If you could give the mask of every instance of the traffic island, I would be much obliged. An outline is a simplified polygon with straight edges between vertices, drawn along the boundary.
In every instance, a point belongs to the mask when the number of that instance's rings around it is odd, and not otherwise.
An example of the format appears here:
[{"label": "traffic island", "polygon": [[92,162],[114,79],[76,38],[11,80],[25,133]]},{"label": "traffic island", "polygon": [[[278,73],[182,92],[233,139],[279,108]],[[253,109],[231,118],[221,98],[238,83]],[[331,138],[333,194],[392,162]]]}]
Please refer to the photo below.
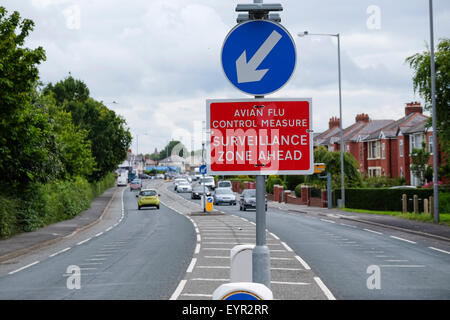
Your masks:
[{"label": "traffic island", "polygon": [[225,215],[225,213],[217,211],[211,212],[207,212],[198,211],[194,212],[188,213],[189,216],[218,216]]}]

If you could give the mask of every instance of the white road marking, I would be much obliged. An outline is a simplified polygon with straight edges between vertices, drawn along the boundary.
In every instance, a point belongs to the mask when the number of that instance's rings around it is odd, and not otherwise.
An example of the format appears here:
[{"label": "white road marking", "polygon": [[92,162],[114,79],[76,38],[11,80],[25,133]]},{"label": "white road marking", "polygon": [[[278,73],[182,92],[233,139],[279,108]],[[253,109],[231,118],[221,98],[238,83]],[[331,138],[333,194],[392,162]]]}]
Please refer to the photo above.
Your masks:
[{"label": "white road marking", "polygon": [[204,258],[217,259],[230,259],[230,257],[228,256],[204,256]]},{"label": "white road marking", "polygon": [[270,257],[271,260],[287,260],[285,261],[290,260],[294,260],[291,258],[286,258],[274,257]]},{"label": "white road marking", "polygon": [[269,268],[272,270],[290,271],[303,271],[303,269],[295,268]]},{"label": "white road marking", "polygon": [[107,259],[104,258],[94,258],[90,259],[86,259],[86,261],[103,261]]},{"label": "white road marking", "polygon": [[200,243],[197,243],[195,250],[195,252],[193,253],[198,254],[200,250],[200,245],[201,247]]},{"label": "white road marking", "polygon": [[426,266],[422,265],[380,265],[380,267],[392,267],[409,268],[423,268]]},{"label": "white road marking", "polygon": [[197,234],[197,242],[200,242],[201,241],[201,237],[200,234]]},{"label": "white road marking", "polygon": [[209,278],[194,278],[189,280],[196,281],[213,281],[228,282],[231,280],[229,279],[225,279]]},{"label": "white road marking", "polygon": [[66,248],[62,250],[57,252],[50,255],[49,256],[50,258],[62,253],[67,251],[71,249],[69,246],[68,248]]},{"label": "white road marking", "polygon": [[10,275],[14,274],[25,269],[30,267],[39,263],[41,261],[36,261],[32,263],[18,269],[8,273]]},{"label": "white road marking", "polygon": [[181,280],[176,289],[170,298],[170,300],[177,300],[177,299],[184,288],[187,281],[188,280]]},{"label": "white road marking", "polygon": [[358,228],[356,226],[350,225],[348,224],[340,223],[340,225],[347,226],[347,227]]},{"label": "white road marking", "polygon": [[108,228],[104,231],[106,232],[110,231],[113,227],[112,226]]},{"label": "white road marking", "polygon": [[98,233],[94,236],[97,237],[103,234],[103,232],[99,232],[101,233]]},{"label": "white road marking", "polygon": [[82,241],[77,243],[77,245],[81,245],[91,240],[93,238],[90,238],[86,239]]},{"label": "white road marking", "polygon": [[335,222],[330,220],[324,219],[320,219],[320,220],[325,222],[332,223],[334,224]]},{"label": "white road marking", "polygon": [[383,233],[376,231],[368,229],[363,229],[363,230],[373,233],[381,235],[383,235]]},{"label": "white road marking", "polygon": [[285,247],[287,251],[292,252],[294,251],[284,242],[281,242],[281,244]]},{"label": "white road marking", "polygon": [[210,294],[198,294],[188,293],[184,293],[180,295],[183,295],[181,296],[196,297],[207,297],[209,298],[213,296]]},{"label": "white road marking", "polygon": [[329,289],[326,286],[319,277],[314,277],[314,279],[318,285],[324,293],[329,300],[336,300],[336,299]]},{"label": "white road marking", "polygon": [[211,269],[230,269],[230,266],[196,266],[196,268]]},{"label": "white road marking", "polygon": [[394,236],[389,236],[392,238],[403,241],[414,244],[416,244],[416,242],[409,240]]},{"label": "white road marking", "polygon": [[270,235],[276,239],[279,240],[281,239],[273,233],[270,232]]},{"label": "white road marking", "polygon": [[295,257],[302,265],[306,270],[311,270],[310,266],[299,256],[297,254]]},{"label": "white road marking", "polygon": [[192,272],[197,260],[197,258],[193,258],[191,261],[191,262],[186,271],[187,273],[191,273]]},{"label": "white road marking", "polygon": [[394,260],[390,259],[392,260],[384,260],[387,262],[407,262],[410,260]]},{"label": "white road marking", "polygon": [[433,247],[429,247],[430,249],[444,253],[449,254],[450,254],[450,252],[440,249]]}]

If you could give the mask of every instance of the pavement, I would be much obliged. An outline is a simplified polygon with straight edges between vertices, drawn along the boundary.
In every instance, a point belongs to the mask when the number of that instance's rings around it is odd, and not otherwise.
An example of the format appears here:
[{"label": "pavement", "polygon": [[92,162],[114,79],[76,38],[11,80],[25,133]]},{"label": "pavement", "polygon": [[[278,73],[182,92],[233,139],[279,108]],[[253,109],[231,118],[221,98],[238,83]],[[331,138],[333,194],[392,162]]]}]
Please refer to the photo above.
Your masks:
[{"label": "pavement", "polygon": [[268,201],[268,206],[274,208],[285,211],[320,216],[331,216],[331,217],[354,221],[382,227],[386,227],[397,230],[427,237],[439,240],[450,241],[450,227],[444,225],[427,222],[412,220],[386,215],[369,214],[347,211],[336,209],[331,209],[292,204],[280,203],[272,201]]},{"label": "pavement", "polygon": [[45,247],[72,236],[81,231],[87,229],[101,220],[118,189],[116,186],[107,190],[101,195],[94,199],[91,203],[90,208],[84,211],[72,219],[49,225],[32,232],[26,232],[15,235],[7,239],[0,240],[0,262],[12,259],[37,249]]}]

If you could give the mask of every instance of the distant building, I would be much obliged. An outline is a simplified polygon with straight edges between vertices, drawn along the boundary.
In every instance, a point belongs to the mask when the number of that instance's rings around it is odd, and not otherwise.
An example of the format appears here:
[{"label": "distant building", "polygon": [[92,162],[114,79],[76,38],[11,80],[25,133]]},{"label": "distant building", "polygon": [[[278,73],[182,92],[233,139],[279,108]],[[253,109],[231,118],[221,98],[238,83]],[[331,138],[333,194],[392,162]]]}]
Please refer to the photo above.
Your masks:
[{"label": "distant building", "polygon": [[[411,163],[410,151],[415,148],[421,148],[424,141],[428,152],[430,152],[429,166],[433,164],[434,149],[432,145],[432,129],[425,127],[429,117],[423,114],[423,108],[419,102],[406,103],[405,110],[405,116],[397,120],[371,120],[367,114],[360,114],[355,117],[355,124],[343,129],[344,151],[352,154],[359,163],[359,170],[363,176],[369,177],[382,176],[387,176],[391,178],[404,178],[407,184],[418,185],[420,180],[410,171]],[[340,151],[340,118],[332,117],[329,122],[329,129],[314,136],[314,147],[324,145],[331,151]],[[443,163],[442,151],[437,150],[439,158],[438,163]]]}]

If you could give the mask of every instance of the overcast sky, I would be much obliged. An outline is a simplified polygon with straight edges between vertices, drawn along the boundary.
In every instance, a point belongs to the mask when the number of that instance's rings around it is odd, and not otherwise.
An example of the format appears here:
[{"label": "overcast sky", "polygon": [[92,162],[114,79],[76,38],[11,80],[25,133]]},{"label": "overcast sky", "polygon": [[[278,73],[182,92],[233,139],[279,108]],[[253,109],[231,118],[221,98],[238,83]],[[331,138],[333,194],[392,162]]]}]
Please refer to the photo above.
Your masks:
[{"label": "overcast sky", "polygon": [[[10,12],[18,10],[23,18],[31,18],[35,23],[35,30],[29,37],[26,45],[31,48],[41,46],[46,50],[47,61],[40,66],[40,77],[44,83],[61,81],[71,72],[72,76],[85,82],[94,98],[100,100],[125,118],[134,136],[132,148],[136,152],[137,144],[136,135],[139,135],[139,152],[150,153],[165,146],[170,138],[182,140],[189,150],[193,140],[195,149],[201,148],[201,124],[205,117],[205,99],[251,98],[233,87],[225,77],[221,67],[220,54],[224,38],[236,23],[236,4],[253,2],[249,0],[50,0],[3,0],[1,4]],[[299,98],[307,97],[313,100],[313,127],[315,132],[326,130],[330,116],[339,116],[338,93],[337,49],[335,37],[297,37],[297,33],[307,30],[311,33],[341,33],[343,126],[351,125],[358,113],[367,113],[373,119],[397,119],[404,115],[405,102],[422,101],[413,91],[410,68],[405,62],[405,58],[417,52],[424,51],[429,40],[428,0],[308,0],[279,0],[285,10],[281,13],[282,23],[295,39],[297,50],[297,66],[291,79],[281,90],[267,97]],[[434,17],[435,39],[450,37],[450,0],[434,0]],[[271,4],[278,1],[264,1]]]}]

